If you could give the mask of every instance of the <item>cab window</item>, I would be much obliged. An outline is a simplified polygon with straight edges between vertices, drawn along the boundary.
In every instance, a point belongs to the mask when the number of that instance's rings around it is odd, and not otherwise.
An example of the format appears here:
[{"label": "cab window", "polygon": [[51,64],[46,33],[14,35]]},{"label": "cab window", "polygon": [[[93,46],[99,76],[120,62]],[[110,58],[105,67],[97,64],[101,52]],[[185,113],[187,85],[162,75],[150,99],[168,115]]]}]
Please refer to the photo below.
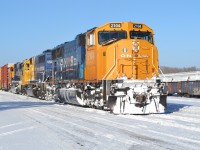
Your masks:
[{"label": "cab window", "polygon": [[95,34],[93,33],[89,34],[87,36],[87,45],[90,46],[94,46],[95,44]]},{"label": "cab window", "polygon": [[98,34],[98,41],[100,45],[102,45],[107,42],[112,41],[114,41],[122,39],[126,39],[127,37],[127,33],[124,31],[100,31]]},{"label": "cab window", "polygon": [[153,43],[153,34],[150,32],[135,31],[130,31],[130,38],[133,39],[142,39],[147,41],[151,43],[152,45]]}]

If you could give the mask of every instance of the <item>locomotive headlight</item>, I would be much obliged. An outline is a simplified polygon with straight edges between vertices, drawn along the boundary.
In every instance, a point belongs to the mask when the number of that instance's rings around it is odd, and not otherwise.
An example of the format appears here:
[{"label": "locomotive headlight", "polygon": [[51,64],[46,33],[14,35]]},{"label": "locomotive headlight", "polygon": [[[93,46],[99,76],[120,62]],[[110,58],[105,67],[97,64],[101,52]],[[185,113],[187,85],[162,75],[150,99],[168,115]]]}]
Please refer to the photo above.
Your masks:
[{"label": "locomotive headlight", "polygon": [[138,52],[139,50],[139,42],[135,41],[133,41],[132,44],[133,45],[132,49],[133,51]]},{"label": "locomotive headlight", "polygon": [[138,52],[140,50],[137,48],[133,48],[133,51]]},{"label": "locomotive headlight", "polygon": [[132,43],[134,47],[138,47],[139,45],[139,43],[138,42],[134,42]]}]

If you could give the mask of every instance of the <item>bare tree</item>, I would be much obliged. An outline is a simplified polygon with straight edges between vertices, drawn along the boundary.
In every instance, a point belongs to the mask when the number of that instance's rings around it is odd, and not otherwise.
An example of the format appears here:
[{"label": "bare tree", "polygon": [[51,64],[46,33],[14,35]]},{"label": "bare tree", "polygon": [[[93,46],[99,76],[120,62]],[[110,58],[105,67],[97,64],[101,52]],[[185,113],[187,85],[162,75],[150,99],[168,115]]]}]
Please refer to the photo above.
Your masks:
[{"label": "bare tree", "polygon": [[171,73],[186,72],[196,71],[200,71],[200,68],[198,68],[194,66],[190,67],[185,67],[183,68],[173,67],[162,66],[160,67],[163,73],[166,74]]}]

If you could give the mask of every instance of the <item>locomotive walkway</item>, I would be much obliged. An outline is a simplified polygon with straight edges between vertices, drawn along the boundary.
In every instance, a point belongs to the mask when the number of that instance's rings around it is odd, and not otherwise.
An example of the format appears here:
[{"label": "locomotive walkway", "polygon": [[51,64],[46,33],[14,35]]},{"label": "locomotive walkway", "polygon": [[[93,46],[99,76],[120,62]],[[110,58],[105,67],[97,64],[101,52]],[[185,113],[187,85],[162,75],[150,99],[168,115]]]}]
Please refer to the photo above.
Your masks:
[{"label": "locomotive walkway", "polygon": [[144,149],[152,150],[159,149],[172,149],[176,150],[189,149],[199,149],[200,145],[200,99],[185,98],[179,97],[168,97],[168,109],[166,114],[136,115],[113,115],[106,111],[97,110],[88,108],[77,107],[72,105],[65,105],[57,103],[45,101],[41,101],[37,99],[20,95],[16,95],[9,93],[0,91],[0,150],[34,150],[38,149],[43,150],[70,150],[79,149],[83,150],[104,149],[121,149],[119,150]]}]

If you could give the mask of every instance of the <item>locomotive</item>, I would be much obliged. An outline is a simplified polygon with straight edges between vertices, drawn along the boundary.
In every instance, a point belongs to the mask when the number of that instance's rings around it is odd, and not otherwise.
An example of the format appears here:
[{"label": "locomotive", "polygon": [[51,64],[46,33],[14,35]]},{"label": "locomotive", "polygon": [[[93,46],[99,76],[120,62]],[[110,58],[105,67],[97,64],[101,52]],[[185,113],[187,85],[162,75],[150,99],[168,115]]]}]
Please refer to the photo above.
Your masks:
[{"label": "locomotive", "polygon": [[139,114],[160,113],[164,113],[166,108],[166,94],[164,89],[164,85],[160,80],[158,71],[159,67],[158,60],[158,51],[154,41],[154,31],[146,25],[132,22],[116,22],[114,23],[107,23],[101,26],[93,28],[76,36],[74,40],[66,42],[46,51],[39,55],[26,60],[21,63],[14,64],[14,76],[10,85],[9,90],[15,93],[24,94],[35,97],[48,100],[53,100],[66,103],[109,110],[115,114]]}]

